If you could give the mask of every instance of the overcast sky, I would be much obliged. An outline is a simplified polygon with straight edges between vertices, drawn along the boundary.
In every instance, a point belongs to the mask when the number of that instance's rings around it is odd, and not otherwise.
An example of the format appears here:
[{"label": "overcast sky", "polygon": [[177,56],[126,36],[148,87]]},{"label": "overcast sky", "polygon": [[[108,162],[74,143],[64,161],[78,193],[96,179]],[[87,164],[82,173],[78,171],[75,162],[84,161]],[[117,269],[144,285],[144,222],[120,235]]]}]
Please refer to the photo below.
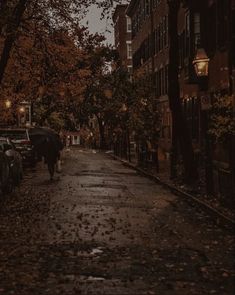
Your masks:
[{"label": "overcast sky", "polygon": [[[97,32],[106,36],[108,43],[113,44],[114,42],[113,29],[111,20],[100,20],[101,14],[101,10],[99,9],[94,5],[92,6],[91,6],[87,15],[83,21],[83,24],[87,24],[85,23],[88,22],[88,26],[89,30],[91,33],[95,33]],[[109,32],[107,31],[111,31],[111,33]]]}]

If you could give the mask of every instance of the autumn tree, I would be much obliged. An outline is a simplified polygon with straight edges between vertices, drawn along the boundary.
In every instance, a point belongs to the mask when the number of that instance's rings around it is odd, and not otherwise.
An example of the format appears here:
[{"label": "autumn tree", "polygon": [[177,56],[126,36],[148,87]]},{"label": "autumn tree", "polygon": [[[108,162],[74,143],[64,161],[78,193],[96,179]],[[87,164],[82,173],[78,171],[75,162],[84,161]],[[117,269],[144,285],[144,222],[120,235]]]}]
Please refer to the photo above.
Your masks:
[{"label": "autumn tree", "polygon": [[[76,129],[78,122],[77,114],[87,85],[90,80],[94,65],[93,56],[91,55],[90,48],[95,47],[104,39],[97,35],[89,35],[85,29],[76,30],[76,34],[72,34],[64,29],[52,28],[40,25],[36,22],[29,21],[27,30],[23,31],[16,41],[6,69],[4,82],[1,94],[2,98],[14,97],[15,106],[22,100],[32,100],[35,112],[34,119],[38,124],[45,125],[49,125],[57,129],[64,127],[65,123],[70,128]],[[12,108],[12,116],[17,110]]]},{"label": "autumn tree", "polygon": [[0,86],[2,81],[5,70],[15,41],[21,30],[23,30],[25,21],[34,20],[43,25],[49,25],[53,28],[61,28],[66,29],[71,32],[76,32],[77,28],[80,28],[80,21],[87,9],[91,4],[95,4],[102,8],[103,8],[103,15],[108,12],[115,2],[119,4],[120,0],[62,0],[58,1],[50,0],[43,0],[39,1],[35,0],[2,0],[0,7],[0,37],[3,43],[1,51],[0,66]]},{"label": "autumn tree", "polygon": [[107,114],[111,115],[110,111],[112,110],[110,103],[110,98],[107,94],[107,90],[112,88],[111,75],[110,69],[111,63],[115,60],[116,56],[116,52],[109,46],[100,45],[98,46],[89,46],[88,52],[90,56],[90,61],[91,78],[87,86],[81,111],[81,115],[83,119],[83,121],[87,123],[89,121],[89,117],[95,116],[99,127],[100,139],[100,148],[106,148],[105,132],[105,128],[108,115]]}]

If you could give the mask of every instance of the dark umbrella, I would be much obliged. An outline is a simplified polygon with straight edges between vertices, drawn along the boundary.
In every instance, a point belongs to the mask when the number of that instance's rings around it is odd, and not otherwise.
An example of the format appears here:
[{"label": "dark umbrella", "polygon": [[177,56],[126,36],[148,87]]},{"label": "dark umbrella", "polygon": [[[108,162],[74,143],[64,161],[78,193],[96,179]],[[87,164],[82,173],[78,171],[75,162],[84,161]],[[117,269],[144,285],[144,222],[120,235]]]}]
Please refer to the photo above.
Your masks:
[{"label": "dark umbrella", "polygon": [[63,146],[62,142],[58,133],[57,133],[53,130],[49,128],[41,127],[37,127],[33,128],[29,128],[29,136],[31,141],[35,148],[38,152],[43,155],[47,152],[48,146],[56,152],[58,152],[62,150]]}]

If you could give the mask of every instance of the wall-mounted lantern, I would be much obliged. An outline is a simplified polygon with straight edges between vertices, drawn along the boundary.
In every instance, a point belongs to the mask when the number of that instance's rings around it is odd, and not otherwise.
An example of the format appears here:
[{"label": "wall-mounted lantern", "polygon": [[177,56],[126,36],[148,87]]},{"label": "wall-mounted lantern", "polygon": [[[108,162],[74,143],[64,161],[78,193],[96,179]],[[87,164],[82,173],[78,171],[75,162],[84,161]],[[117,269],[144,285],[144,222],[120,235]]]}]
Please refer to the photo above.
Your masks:
[{"label": "wall-mounted lantern", "polygon": [[207,77],[208,75],[209,62],[210,60],[205,51],[203,48],[198,48],[196,52],[195,59],[194,57],[193,63],[192,61],[197,77]]}]

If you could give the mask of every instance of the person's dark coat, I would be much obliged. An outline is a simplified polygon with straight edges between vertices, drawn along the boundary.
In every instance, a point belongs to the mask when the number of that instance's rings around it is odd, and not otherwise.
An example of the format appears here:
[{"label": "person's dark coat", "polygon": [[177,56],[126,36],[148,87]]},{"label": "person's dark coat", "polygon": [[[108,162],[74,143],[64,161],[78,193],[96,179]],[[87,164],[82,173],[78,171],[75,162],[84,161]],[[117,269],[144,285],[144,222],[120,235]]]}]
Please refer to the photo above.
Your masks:
[{"label": "person's dark coat", "polygon": [[56,164],[57,160],[59,159],[60,153],[61,148],[60,148],[52,138],[47,138],[43,146],[42,156],[43,155],[47,164]]}]

